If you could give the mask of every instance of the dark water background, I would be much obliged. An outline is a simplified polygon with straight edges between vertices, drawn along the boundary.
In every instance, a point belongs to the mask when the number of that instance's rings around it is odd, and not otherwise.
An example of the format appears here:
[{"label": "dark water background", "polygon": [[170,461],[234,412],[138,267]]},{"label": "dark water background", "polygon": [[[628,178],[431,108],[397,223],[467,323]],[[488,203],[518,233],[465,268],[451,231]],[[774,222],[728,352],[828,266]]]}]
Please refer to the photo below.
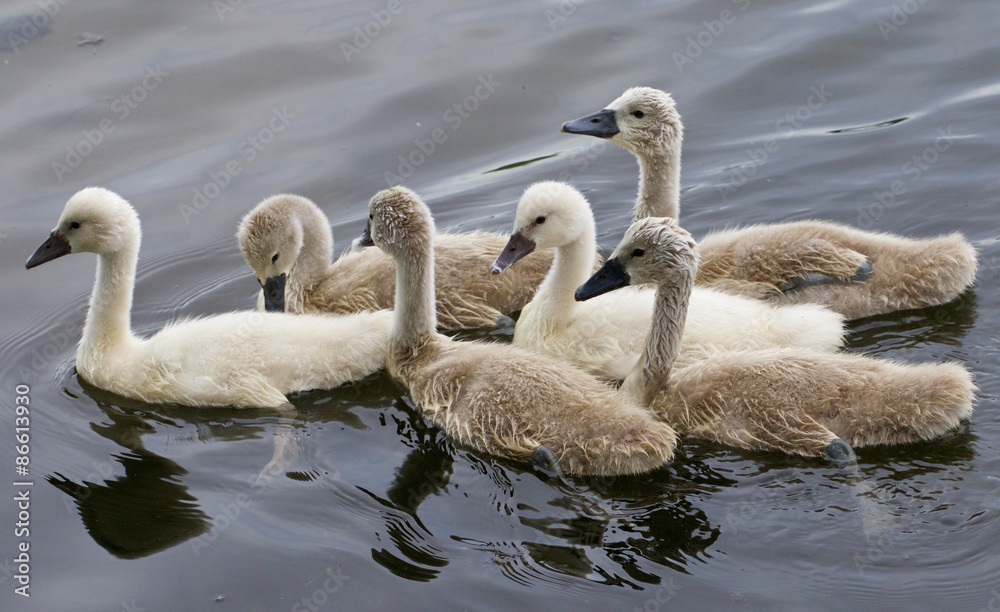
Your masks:
[{"label": "dark water background", "polygon": [[[602,2],[350,2],[241,0],[140,2],[6,1],[0,7],[0,211],[0,406],[0,607],[5,610],[603,609],[798,610],[806,609],[983,610],[1000,606],[1000,417],[997,413],[1000,251],[997,241],[1000,84],[1000,5],[995,0]],[[957,360],[975,370],[980,400],[970,424],[941,440],[896,448],[862,450],[856,471],[821,462],[686,442],[672,467],[642,477],[554,483],[520,465],[458,449],[421,419],[404,393],[384,376],[295,398],[300,457],[285,475],[258,487],[252,480],[269,457],[276,418],[263,411],[161,407],[128,401],[88,387],[73,374],[74,353],[96,264],[92,255],[67,258],[26,273],[22,263],[52,228],[68,196],[86,185],[106,185],[137,207],[145,227],[132,323],[146,334],[172,318],[251,307],[257,287],[232,237],[240,216],[265,196],[288,191],[314,198],[329,215],[340,248],[361,232],[367,199],[399,174],[431,204],[440,229],[509,231],[517,196],[534,180],[562,178],[585,190],[595,207],[602,247],[612,248],[629,222],[638,169],[629,154],[593,139],[559,134],[560,123],[600,108],[636,83],[673,91],[685,121],[683,224],[697,236],[727,224],[818,218],[915,236],[962,230],[981,252],[976,290],[951,305],[854,322],[849,350],[906,361]],[[30,601],[14,594],[15,454],[13,404],[18,383],[31,386]],[[103,37],[101,44],[76,45],[81,33]],[[426,154],[434,129],[447,138]]]}]

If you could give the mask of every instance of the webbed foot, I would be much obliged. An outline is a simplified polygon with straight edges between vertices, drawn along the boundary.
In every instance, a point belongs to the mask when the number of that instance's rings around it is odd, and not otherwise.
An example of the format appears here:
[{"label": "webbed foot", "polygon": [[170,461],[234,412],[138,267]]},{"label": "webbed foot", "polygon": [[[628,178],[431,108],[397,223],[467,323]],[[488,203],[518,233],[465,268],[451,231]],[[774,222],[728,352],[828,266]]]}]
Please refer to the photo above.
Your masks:
[{"label": "webbed foot", "polygon": [[857,270],[850,280],[853,282],[860,282],[868,279],[872,273],[873,270],[871,264],[865,260],[857,269]]},{"label": "webbed foot", "polygon": [[845,467],[856,461],[856,455],[851,446],[843,440],[838,438],[832,441],[826,448],[826,458],[839,467]]},{"label": "webbed foot", "polygon": [[854,274],[848,279],[844,279],[817,272],[813,272],[805,273],[799,276],[792,277],[782,282],[777,284],[777,288],[784,293],[812,286],[853,282],[861,282],[867,280],[872,273],[872,267],[870,263],[865,260],[856,270]]},{"label": "webbed foot", "polygon": [[549,476],[553,476],[561,478],[565,475],[559,463],[558,459],[553,451],[544,445],[539,445],[532,453],[532,461],[535,468]]}]

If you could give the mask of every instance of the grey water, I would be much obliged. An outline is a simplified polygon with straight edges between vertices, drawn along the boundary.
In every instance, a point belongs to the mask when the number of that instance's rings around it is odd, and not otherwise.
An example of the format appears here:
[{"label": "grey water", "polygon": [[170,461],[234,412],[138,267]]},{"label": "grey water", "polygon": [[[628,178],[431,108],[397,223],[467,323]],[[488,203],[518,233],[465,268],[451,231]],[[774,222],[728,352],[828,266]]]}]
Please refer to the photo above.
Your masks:
[{"label": "grey water", "polygon": [[[1000,5],[993,1],[904,0],[615,2],[590,0],[503,3],[459,1],[184,0],[172,2],[8,0],[0,8],[0,287],[0,606],[4,610],[666,610],[993,610],[1000,606],[1000,382],[1000,260],[997,164],[1000,159]],[[74,354],[94,276],[94,256],[71,256],[26,272],[23,262],[51,230],[68,196],[88,185],[106,186],[132,201],[144,228],[132,325],[147,334],[173,319],[253,307],[257,287],[232,237],[241,215],[266,196],[287,191],[313,198],[330,217],[339,251],[361,233],[370,195],[398,181],[422,193],[442,229],[509,231],[518,195],[535,180],[567,180],[586,192],[595,209],[602,249],[613,247],[630,221],[638,170],[631,155],[606,142],[559,133],[560,123],[600,109],[629,86],[642,84],[673,92],[685,122],[682,224],[697,236],[728,225],[815,218],[917,237],[960,231],[979,248],[977,286],[952,304],[852,322],[847,350],[906,362],[951,360],[967,364],[976,374],[978,408],[968,423],[943,439],[900,447],[863,449],[849,470],[820,461],[684,441],[671,467],[633,478],[549,480],[529,467],[459,448],[422,419],[403,389],[383,375],[337,389],[299,394],[293,426],[300,456],[278,478],[256,481],[281,423],[267,411],[148,405],[105,393],[75,376]],[[26,475],[16,474],[15,405],[24,390],[30,399],[30,461]],[[29,491],[28,534],[17,535],[22,491]],[[510,326],[462,336],[510,341]],[[101,44],[77,45],[81,34],[104,38]],[[31,598],[19,595],[25,567]],[[15,562],[26,542],[28,563]]]}]

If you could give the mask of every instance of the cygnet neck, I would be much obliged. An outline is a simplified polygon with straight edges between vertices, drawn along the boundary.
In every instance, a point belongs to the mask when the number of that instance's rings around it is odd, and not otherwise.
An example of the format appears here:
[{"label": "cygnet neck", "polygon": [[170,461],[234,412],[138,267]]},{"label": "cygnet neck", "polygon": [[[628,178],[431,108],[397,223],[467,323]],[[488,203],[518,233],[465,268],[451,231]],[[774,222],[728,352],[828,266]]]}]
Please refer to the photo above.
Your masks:
[{"label": "cygnet neck", "polygon": [[130,324],[130,319],[140,239],[137,232],[129,232],[123,239],[122,247],[115,252],[100,254],[94,287],[80,345],[80,351],[95,354],[126,344],[133,340]]},{"label": "cygnet neck", "polygon": [[297,284],[310,287],[316,284],[331,265],[333,258],[333,238],[328,219],[317,209],[311,206],[306,209],[300,209],[296,211],[294,221],[299,227],[302,234],[302,246],[293,268],[289,274],[289,280]]},{"label": "cygnet neck", "polygon": [[648,404],[656,392],[662,388],[669,378],[672,367],[679,353],[689,300],[694,282],[694,271],[678,282],[663,282],[657,285],[653,319],[642,357],[639,362],[639,383],[644,392],[644,403]]},{"label": "cygnet neck", "polygon": [[394,314],[394,323],[390,335],[394,344],[401,347],[413,347],[431,335],[436,334],[436,321],[433,237],[422,237],[422,240],[412,242],[395,257],[396,267],[396,284]]},{"label": "cygnet neck", "polygon": [[642,152],[636,154],[640,169],[639,189],[634,211],[635,219],[641,219],[648,217],[669,217],[675,219],[679,218],[680,198],[681,143],[679,138],[665,146],[663,151],[651,153]]},{"label": "cygnet neck", "polygon": [[555,254],[551,268],[536,292],[532,302],[532,308],[537,308],[548,317],[561,317],[575,309],[577,305],[574,295],[575,290],[587,281],[593,270],[596,247],[596,232],[592,215],[588,212],[585,219],[581,219],[582,230],[575,240],[556,247]]}]

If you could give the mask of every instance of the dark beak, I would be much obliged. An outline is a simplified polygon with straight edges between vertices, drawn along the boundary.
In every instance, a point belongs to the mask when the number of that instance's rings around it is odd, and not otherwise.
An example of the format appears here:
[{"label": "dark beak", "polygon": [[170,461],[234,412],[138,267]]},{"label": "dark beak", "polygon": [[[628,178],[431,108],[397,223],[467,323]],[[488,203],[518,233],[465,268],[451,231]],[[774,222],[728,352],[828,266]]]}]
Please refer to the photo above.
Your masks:
[{"label": "dark beak", "polygon": [[589,279],[575,291],[575,297],[576,301],[584,301],[630,284],[630,277],[620,260],[616,258],[611,258]]},{"label": "dark beak", "polygon": [[53,229],[50,235],[36,250],[26,262],[26,269],[30,269],[47,262],[71,253],[71,246],[64,236]]},{"label": "dark beak", "polygon": [[609,109],[605,109],[575,120],[564,123],[562,127],[562,132],[606,138],[610,138],[619,133],[614,111]]},{"label": "dark beak", "polygon": [[526,238],[519,232],[512,234],[508,242],[503,251],[490,266],[491,273],[495,274],[499,274],[505,271],[515,263],[524,257],[533,252],[536,246],[535,242]]},{"label": "dark beak", "polygon": [[284,312],[285,308],[285,296],[286,274],[284,273],[277,276],[269,277],[262,286],[264,294],[265,304],[265,311],[270,312]]},{"label": "dark beak", "polygon": [[368,222],[360,238],[358,244],[363,247],[376,246],[371,236],[370,227],[370,222]]}]

